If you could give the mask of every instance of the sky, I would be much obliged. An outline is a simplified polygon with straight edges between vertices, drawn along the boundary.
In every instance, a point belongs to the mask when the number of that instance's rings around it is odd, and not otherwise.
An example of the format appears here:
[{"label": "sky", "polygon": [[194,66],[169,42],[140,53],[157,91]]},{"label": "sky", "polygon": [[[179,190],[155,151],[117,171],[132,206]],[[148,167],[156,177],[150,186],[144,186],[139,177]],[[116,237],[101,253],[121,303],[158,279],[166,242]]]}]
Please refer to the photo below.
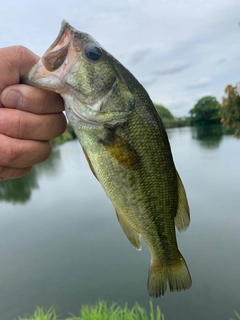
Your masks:
[{"label": "sky", "polygon": [[0,36],[0,47],[15,45],[24,45],[40,56],[45,52],[55,39],[58,34],[63,19],[67,20],[71,25],[80,31],[88,33],[92,36],[110,53],[131,71],[148,92],[153,102],[164,105],[177,117],[187,116],[199,99],[207,95],[215,96],[220,103],[225,89],[228,84],[236,85],[240,80],[240,0],[108,0],[37,0],[6,0],[1,3]]}]

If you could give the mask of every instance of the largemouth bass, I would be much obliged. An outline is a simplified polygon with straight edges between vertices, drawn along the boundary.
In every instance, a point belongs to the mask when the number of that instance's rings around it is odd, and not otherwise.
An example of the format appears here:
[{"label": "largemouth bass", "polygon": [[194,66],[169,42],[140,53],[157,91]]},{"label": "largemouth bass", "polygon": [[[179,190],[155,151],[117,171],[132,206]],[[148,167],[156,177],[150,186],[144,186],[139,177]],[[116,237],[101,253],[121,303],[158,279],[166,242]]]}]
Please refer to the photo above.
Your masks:
[{"label": "largemouth bass", "polygon": [[151,262],[148,279],[148,291],[150,296],[158,297],[163,295],[169,285],[170,291],[179,291],[191,287],[191,278],[186,263],[177,246],[175,227],[181,232],[188,227],[190,220],[189,209],[185,191],[174,164],[168,139],[162,122],[148,94],[134,76],[89,35],[78,31],[71,26],[67,22],[63,21],[61,30],[57,38],[39,61],[21,80],[25,83],[59,93],[64,98],[66,114],[77,136],[92,171],[101,184],[114,206],[118,220],[127,238],[137,250],[141,249],[140,236],[144,239],[151,253]]}]

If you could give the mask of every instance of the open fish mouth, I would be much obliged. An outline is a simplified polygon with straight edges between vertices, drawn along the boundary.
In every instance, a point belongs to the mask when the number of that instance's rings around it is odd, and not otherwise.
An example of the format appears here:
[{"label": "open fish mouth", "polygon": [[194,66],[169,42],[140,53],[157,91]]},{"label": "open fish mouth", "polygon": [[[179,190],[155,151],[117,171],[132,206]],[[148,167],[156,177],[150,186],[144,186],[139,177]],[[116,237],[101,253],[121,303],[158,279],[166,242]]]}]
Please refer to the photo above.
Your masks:
[{"label": "open fish mouth", "polygon": [[70,44],[73,42],[75,30],[73,27],[71,27],[69,23],[64,20],[62,22],[61,29],[56,39],[46,52],[44,54],[42,58],[42,62],[44,66],[48,71],[52,72],[56,70],[61,67],[64,63],[67,57],[69,49],[70,49]]},{"label": "open fish mouth", "polygon": [[64,44],[67,37],[68,36],[73,34],[75,30],[66,20],[63,20],[61,24],[61,28],[58,35],[57,36],[55,40],[52,44],[47,50],[46,52],[50,51],[58,45]]},{"label": "open fish mouth", "polygon": [[76,29],[72,27],[69,23],[64,20],[61,25],[61,29],[56,39],[33,68],[24,76],[21,78],[21,82],[25,83],[39,87],[43,89],[51,90],[61,94],[67,91],[66,85],[63,79],[65,75],[69,72],[74,60],[77,59],[76,49],[74,45],[74,37]]},{"label": "open fish mouth", "polygon": [[[63,20],[60,31],[55,40],[35,66],[22,78],[23,82],[45,89],[54,91],[62,95],[65,101],[65,108],[67,115],[70,113],[76,117],[81,122],[87,124],[100,126],[105,124],[114,125],[117,123],[126,121],[126,117],[122,118],[122,114],[116,115],[117,119],[108,119],[106,121],[102,115],[102,105],[111,97],[116,80],[116,76],[112,80],[112,84],[106,88],[102,88],[97,96],[88,96],[86,92],[79,89],[76,92],[74,83],[71,82],[73,75],[77,73],[82,67],[86,58],[84,55],[84,49],[87,44],[92,42],[100,46],[90,35],[78,31],[67,22]],[[76,81],[84,82],[84,74],[82,79],[80,76]]]}]

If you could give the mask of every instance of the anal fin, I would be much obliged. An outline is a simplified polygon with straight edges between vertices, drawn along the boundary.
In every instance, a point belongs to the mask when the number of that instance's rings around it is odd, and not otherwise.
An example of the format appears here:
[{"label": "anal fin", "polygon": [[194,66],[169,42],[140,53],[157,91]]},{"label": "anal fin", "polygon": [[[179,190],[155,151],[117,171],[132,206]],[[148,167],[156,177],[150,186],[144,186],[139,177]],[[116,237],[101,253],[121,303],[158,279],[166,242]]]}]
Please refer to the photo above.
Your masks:
[{"label": "anal fin", "polygon": [[139,233],[133,229],[123,216],[124,215],[119,214],[116,209],[116,214],[119,222],[126,236],[131,243],[137,250],[141,250],[142,248],[140,237],[141,237]]}]

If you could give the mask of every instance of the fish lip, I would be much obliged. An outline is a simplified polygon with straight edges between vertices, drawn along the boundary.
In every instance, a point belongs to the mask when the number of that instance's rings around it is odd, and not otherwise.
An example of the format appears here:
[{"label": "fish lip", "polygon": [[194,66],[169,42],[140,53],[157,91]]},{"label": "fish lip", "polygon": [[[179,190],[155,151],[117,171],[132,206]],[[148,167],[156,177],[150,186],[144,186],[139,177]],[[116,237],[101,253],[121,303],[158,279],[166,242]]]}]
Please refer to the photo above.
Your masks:
[{"label": "fish lip", "polygon": [[75,28],[70,25],[67,21],[63,19],[61,24],[61,28],[58,35],[57,36],[55,40],[52,44],[46,51],[44,55],[53,49],[59,42],[65,33],[67,33],[67,31],[70,31],[74,33],[76,30]]},{"label": "fish lip", "polygon": [[66,20],[63,20],[62,22],[60,31],[54,42],[52,44],[43,55],[41,59],[43,65],[48,71],[53,72],[60,68],[64,63],[68,55],[69,50],[76,49],[74,48],[73,47],[74,38],[76,31],[76,29],[71,26]]}]

